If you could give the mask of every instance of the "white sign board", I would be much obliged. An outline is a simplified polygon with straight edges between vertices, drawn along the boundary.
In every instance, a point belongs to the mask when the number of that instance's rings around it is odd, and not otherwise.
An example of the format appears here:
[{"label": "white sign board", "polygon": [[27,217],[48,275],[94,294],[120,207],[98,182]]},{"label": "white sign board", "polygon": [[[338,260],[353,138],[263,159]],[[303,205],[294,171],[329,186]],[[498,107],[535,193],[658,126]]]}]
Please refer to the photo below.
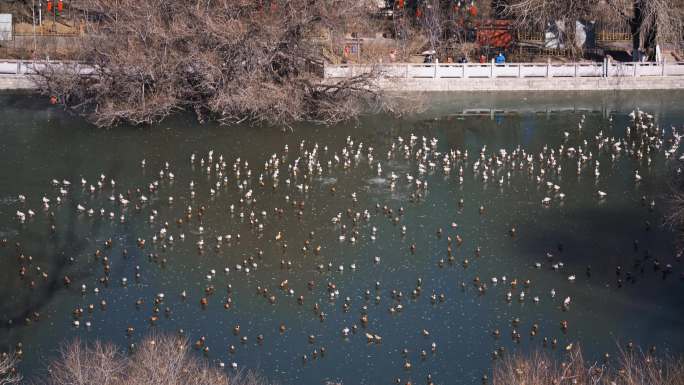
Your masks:
[{"label": "white sign board", "polygon": [[565,48],[565,44],[564,40],[565,34],[565,22],[560,20],[549,24],[545,33],[545,37],[544,48],[558,48],[562,49]]},{"label": "white sign board", "polygon": [[0,41],[5,40],[12,40],[12,14],[0,14]]}]

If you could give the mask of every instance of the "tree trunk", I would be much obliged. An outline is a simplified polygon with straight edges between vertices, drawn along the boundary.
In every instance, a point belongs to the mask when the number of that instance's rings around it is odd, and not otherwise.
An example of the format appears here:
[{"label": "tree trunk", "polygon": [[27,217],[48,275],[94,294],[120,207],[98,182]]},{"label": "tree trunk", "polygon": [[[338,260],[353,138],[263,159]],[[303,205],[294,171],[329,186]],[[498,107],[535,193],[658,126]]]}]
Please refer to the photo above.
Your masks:
[{"label": "tree trunk", "polygon": [[633,10],[634,14],[630,22],[630,31],[632,35],[632,44],[633,48],[632,57],[634,62],[639,61],[639,51],[641,44],[641,26],[643,22],[643,16],[641,4],[643,0],[634,0],[633,6]]},{"label": "tree trunk", "polygon": [[644,47],[649,56],[649,60],[655,60],[655,48],[657,44],[657,25],[654,25],[649,31],[649,32],[645,38]]}]

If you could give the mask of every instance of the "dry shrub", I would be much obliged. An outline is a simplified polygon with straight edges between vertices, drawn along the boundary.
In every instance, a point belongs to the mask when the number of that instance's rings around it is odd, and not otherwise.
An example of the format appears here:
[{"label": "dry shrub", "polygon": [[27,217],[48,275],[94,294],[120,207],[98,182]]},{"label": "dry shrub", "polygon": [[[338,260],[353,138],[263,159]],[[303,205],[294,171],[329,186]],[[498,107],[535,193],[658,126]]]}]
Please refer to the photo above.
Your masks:
[{"label": "dry shrub", "polygon": [[546,352],[542,351],[535,351],[530,356],[516,355],[506,358],[494,367],[494,384],[504,384],[508,385],[515,384],[536,385],[591,384],[598,384],[597,380],[603,373],[603,368],[598,368],[594,366],[587,368],[580,348],[576,347],[570,347],[565,358],[562,362],[557,361]]},{"label": "dry shrub", "polygon": [[61,351],[60,357],[49,366],[49,375],[42,381],[47,385],[228,385],[265,385],[265,381],[251,372],[236,372],[229,376],[226,372],[208,364],[191,353],[187,339],[168,335],[155,335],[145,339],[131,355],[126,355],[114,345],[97,342],[87,345],[77,340],[65,346]]},{"label": "dry shrub", "polygon": [[366,63],[385,63],[390,61],[390,51],[397,51],[393,40],[387,39],[365,39],[363,43],[360,56],[361,56],[361,62]]},{"label": "dry shrub", "polygon": [[13,354],[4,353],[0,353],[0,385],[9,385],[21,383],[20,382],[22,378],[16,369],[17,359]]},{"label": "dry shrub", "polygon": [[517,354],[503,359],[494,366],[493,375],[493,385],[684,385],[684,357],[660,359],[641,351],[620,350],[616,364],[612,366],[596,363],[590,364],[585,361],[580,346],[573,346],[567,350],[562,360],[555,359],[546,351],[536,351],[528,355]]},{"label": "dry shrub", "polygon": [[684,357],[675,358],[669,357],[659,358],[641,351],[632,352],[621,350],[618,362],[618,368],[611,381],[618,385],[656,385],[684,385]]},{"label": "dry shrub", "polygon": [[422,34],[417,33],[411,36],[411,38],[403,41],[398,52],[400,56],[397,61],[409,61],[410,56],[423,51],[423,49],[428,43],[427,37]]},{"label": "dry shrub", "polygon": [[[633,51],[642,48],[655,48],[656,43],[681,47],[683,42],[682,36],[684,32],[684,3],[680,1],[664,0],[614,0],[606,1],[584,0],[563,1],[551,0],[495,0],[502,9],[505,16],[514,20],[516,26],[520,28],[533,28],[545,30],[550,20],[608,20],[610,25],[623,25],[628,26],[633,37]],[[565,33],[571,49],[577,54],[580,47],[573,45],[575,31],[568,23]]]},{"label": "dry shrub", "polygon": [[104,344],[97,342],[91,346],[86,346],[77,340],[61,349],[61,359],[53,362],[50,368],[50,384],[65,384],[82,385],[93,384],[110,385],[119,384],[126,374],[125,358],[114,345]]},{"label": "dry shrub", "polygon": [[364,104],[381,99],[381,94],[366,75],[330,86],[333,80],[324,80],[313,68],[320,68],[325,58],[318,36],[329,30],[341,35],[368,13],[368,0],[342,4],[336,0],[193,0],[189,6],[187,0],[82,0],[79,5],[97,22],[89,24],[89,32],[79,48],[79,59],[94,66],[96,73],[91,77],[74,77],[72,72],[60,68],[43,71],[38,75],[39,82],[46,93],[60,96],[60,101],[72,109],[85,115],[98,125],[107,126],[123,123],[154,123],[179,110],[194,111],[200,120],[210,116],[226,123],[248,121],[287,125],[301,120],[312,120],[330,123],[356,116]]}]

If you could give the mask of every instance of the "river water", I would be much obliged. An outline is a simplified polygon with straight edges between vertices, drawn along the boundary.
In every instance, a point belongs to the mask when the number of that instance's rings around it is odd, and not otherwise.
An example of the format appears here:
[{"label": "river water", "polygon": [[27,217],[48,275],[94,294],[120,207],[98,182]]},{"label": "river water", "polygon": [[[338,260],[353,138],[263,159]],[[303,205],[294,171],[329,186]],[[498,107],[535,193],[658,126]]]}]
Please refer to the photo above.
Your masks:
[{"label": "river water", "polygon": [[[611,150],[599,149],[597,136],[623,138],[634,107],[653,115],[668,140],[672,127],[684,128],[684,92],[433,95],[427,112],[401,119],[375,115],[332,127],[299,125],[286,130],[270,127],[197,125],[190,116],[178,116],[150,128],[121,127],[109,130],[95,128],[34,96],[0,94],[0,238],[8,241],[0,250],[0,350],[8,351],[21,342],[24,355],[20,370],[29,378],[42,375],[62,342],[78,337],[87,341],[103,339],[126,347],[152,332],[177,332],[181,328],[192,342],[204,335],[210,361],[257,371],[281,384],[322,384],[330,380],[350,384],[389,384],[397,378],[422,383],[429,372],[437,384],[472,384],[491,371],[493,351],[504,346],[506,353],[542,349],[544,337],[558,342],[557,352],[570,343],[581,343],[589,360],[600,360],[626,341],[667,354],[684,353],[683,267],[675,252],[675,234],[662,224],[672,172],[679,167],[679,152],[666,160],[667,144],[640,159],[623,151],[611,160]],[[486,159],[504,149],[510,154],[518,148],[534,155],[553,148],[559,172],[546,167],[544,176],[536,158],[534,170],[491,163],[488,181],[482,179],[484,161],[477,161],[484,145]],[[590,156],[577,176],[577,156],[564,154],[570,146]],[[164,293],[155,325],[151,325],[154,299]],[[452,157],[447,172],[441,160],[452,150]],[[366,332],[383,338],[368,344]],[[17,210],[27,215],[24,224],[16,218]],[[78,319],[72,314],[77,307],[85,310]],[[511,336],[514,328],[521,335],[517,342]],[[412,294],[421,279],[419,295]],[[597,160],[600,176],[593,175]]]}]

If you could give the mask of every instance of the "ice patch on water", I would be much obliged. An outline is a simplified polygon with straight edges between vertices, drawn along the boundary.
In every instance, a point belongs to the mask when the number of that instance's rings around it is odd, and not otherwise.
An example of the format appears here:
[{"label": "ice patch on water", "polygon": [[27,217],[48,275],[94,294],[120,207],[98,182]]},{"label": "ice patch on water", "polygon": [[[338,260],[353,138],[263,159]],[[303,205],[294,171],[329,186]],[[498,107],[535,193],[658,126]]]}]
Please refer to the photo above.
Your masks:
[{"label": "ice patch on water", "polygon": [[17,196],[3,196],[5,197],[0,197],[0,205],[10,205],[18,203],[19,201]]},{"label": "ice patch on water", "polygon": [[335,177],[322,177],[318,179],[322,185],[329,185],[337,183],[337,178]]},{"label": "ice patch on water", "polygon": [[378,185],[385,184],[387,183],[387,179],[382,177],[374,177],[369,179],[368,178],[367,183],[370,185]]},{"label": "ice patch on water", "polygon": [[3,238],[10,238],[14,237],[18,235],[18,231],[14,230],[6,230],[0,229],[0,239]]}]

